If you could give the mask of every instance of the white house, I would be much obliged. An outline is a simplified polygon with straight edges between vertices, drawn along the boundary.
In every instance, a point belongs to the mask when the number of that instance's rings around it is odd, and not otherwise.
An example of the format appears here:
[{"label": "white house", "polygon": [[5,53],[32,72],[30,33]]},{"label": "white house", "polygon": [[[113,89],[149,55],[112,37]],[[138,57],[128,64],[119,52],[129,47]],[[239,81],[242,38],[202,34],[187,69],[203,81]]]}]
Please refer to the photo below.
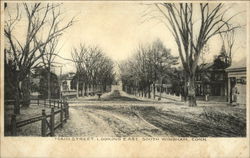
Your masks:
[{"label": "white house", "polygon": [[246,74],[247,74],[246,69],[246,58],[243,58],[243,59],[237,62],[233,62],[231,66],[226,69],[226,71],[228,74],[228,102],[231,103],[232,103],[233,99],[232,89],[235,87],[237,87],[238,94],[237,95],[237,104],[246,104],[246,85],[247,81]]}]

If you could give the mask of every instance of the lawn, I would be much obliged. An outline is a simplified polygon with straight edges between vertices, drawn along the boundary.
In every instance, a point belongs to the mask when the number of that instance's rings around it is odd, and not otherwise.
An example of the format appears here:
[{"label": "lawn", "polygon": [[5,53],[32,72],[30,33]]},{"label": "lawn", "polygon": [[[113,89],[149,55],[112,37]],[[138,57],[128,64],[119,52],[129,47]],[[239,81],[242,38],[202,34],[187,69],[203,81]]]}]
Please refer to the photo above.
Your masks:
[{"label": "lawn", "polygon": [[[19,121],[25,120],[34,117],[39,116],[42,114],[42,110],[45,109],[45,113],[48,114],[52,113],[51,112],[51,108],[48,106],[39,105],[32,103],[29,108],[25,107],[21,107],[20,111],[20,115],[16,115],[16,120]],[[19,128],[17,128],[17,135],[20,136],[41,136],[41,121],[39,121]],[[4,129],[5,136],[10,136],[10,130],[11,116],[13,113],[13,105],[5,105],[4,119],[5,125],[5,131]],[[56,116],[55,120],[58,121],[59,119],[59,115],[56,115]]]}]

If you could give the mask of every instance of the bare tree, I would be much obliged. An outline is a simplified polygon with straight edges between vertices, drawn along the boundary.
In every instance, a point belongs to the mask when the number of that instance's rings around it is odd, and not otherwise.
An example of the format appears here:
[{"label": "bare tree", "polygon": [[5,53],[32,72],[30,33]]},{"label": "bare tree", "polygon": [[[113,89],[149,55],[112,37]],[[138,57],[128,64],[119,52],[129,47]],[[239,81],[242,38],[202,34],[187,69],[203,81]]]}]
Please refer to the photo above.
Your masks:
[{"label": "bare tree", "polygon": [[[13,14],[9,12],[8,7],[5,9],[5,13],[10,16],[6,16],[5,21],[4,32],[6,40],[9,43],[6,44],[10,53],[6,56],[6,60],[11,58],[12,61],[15,65],[14,69],[8,73],[13,73],[15,77],[15,81],[14,86],[16,87],[15,94],[16,92],[15,106],[14,110],[16,114],[20,114],[20,92],[19,88],[21,85],[23,80],[28,77],[31,69],[41,64],[40,60],[46,52],[40,50],[45,50],[46,46],[54,39],[62,35],[65,30],[73,24],[73,19],[64,25],[59,27],[59,24],[63,21],[57,21],[56,16],[60,14],[55,14],[56,10],[60,5],[37,3],[30,4],[24,3],[22,4],[16,4],[16,15],[13,19]],[[25,22],[26,26],[22,26],[25,31],[25,37],[24,39],[16,34],[16,27],[18,22]],[[23,15],[20,10],[24,11]],[[18,31],[22,30],[18,27]],[[49,30],[45,33],[44,30]],[[52,15],[52,20],[50,19]]]},{"label": "bare tree", "polygon": [[[44,54],[42,57],[42,59],[44,66],[48,73],[48,99],[51,99],[51,87],[50,83],[51,75],[51,67],[54,65],[52,65],[56,56],[59,52],[57,51],[56,50],[58,44],[58,40],[59,39],[55,38],[50,42],[49,42],[48,46],[46,46]],[[42,51],[41,48],[40,50]]]},{"label": "bare tree", "polygon": [[[76,70],[77,79],[76,84],[77,93],[77,97],[79,97],[79,85],[80,79],[85,80],[85,83],[88,83],[87,73],[85,65],[85,59],[87,55],[88,51],[87,47],[85,45],[81,44],[80,43],[80,47],[77,49],[78,48],[74,48],[72,53],[71,54],[72,57],[75,64]],[[86,89],[85,90],[86,92]]]},{"label": "bare tree", "polygon": [[162,86],[164,77],[169,77],[170,74],[172,70],[172,66],[178,64],[178,57],[175,57],[171,55],[171,50],[166,48],[162,42],[158,39],[154,41],[151,47],[151,52],[150,50],[149,57],[150,61],[152,61],[153,73],[153,94],[155,99],[155,84],[157,81],[161,84],[160,91],[160,96],[161,98]]},{"label": "bare tree", "polygon": [[[225,15],[229,9],[224,6],[224,4],[213,4],[213,5],[206,3],[195,4],[189,3],[182,3],[178,4],[170,3],[164,3],[160,4],[155,4],[158,9],[164,16],[168,23],[167,27],[171,32],[177,44],[180,58],[187,77],[188,94],[189,102],[189,106],[196,106],[195,87],[195,79],[196,71],[201,52],[204,46],[212,37],[221,33],[225,33],[234,30],[240,27],[229,24],[231,21],[237,14],[234,15],[227,18]],[[200,16],[199,22],[194,20],[194,15]]]},{"label": "bare tree", "polygon": [[226,49],[225,50],[226,61],[225,62],[229,65],[231,65],[232,61],[232,53],[233,47],[235,43],[235,30],[233,30],[228,32],[227,32],[223,34],[221,32],[220,34],[221,40],[222,38],[223,46],[224,48],[222,49]]},{"label": "bare tree", "polygon": [[79,48],[74,48],[72,53],[72,57],[76,67],[77,71],[76,75],[77,79],[76,83],[77,93],[79,93],[79,83],[82,83],[81,87],[84,87],[85,93],[87,96],[89,92],[92,92],[100,90],[100,85],[104,86],[102,87],[103,91],[106,91],[106,87],[107,85],[111,85],[114,78],[113,66],[114,64],[111,59],[105,56],[102,50],[102,49],[97,46],[90,46],[88,47],[82,44],[81,43]]},{"label": "bare tree", "polygon": [[124,90],[130,93],[137,93],[138,90],[140,95],[149,98],[151,97],[151,90],[152,90],[151,86],[153,83],[153,96],[155,99],[155,86],[156,82],[162,83],[162,79],[167,76],[171,75],[172,66],[177,64],[178,57],[171,56],[171,51],[164,46],[162,42],[158,39],[151,44],[143,45],[139,45],[133,57],[129,59],[125,62],[120,64],[121,76],[122,81],[124,86]]},{"label": "bare tree", "polygon": [[[57,36],[43,46],[39,48],[40,53],[43,54],[42,58],[42,62],[45,68],[48,72],[48,99],[51,99],[51,89],[50,82],[51,68],[53,65],[55,58],[59,52],[58,48],[57,48],[60,36]],[[70,27],[73,23],[73,19],[69,22],[63,27],[60,28],[59,26],[62,21],[62,14],[59,6],[55,6],[55,10],[54,8],[51,12],[52,16],[49,29],[49,34],[50,34],[57,31],[63,32],[61,31],[65,30]]]}]

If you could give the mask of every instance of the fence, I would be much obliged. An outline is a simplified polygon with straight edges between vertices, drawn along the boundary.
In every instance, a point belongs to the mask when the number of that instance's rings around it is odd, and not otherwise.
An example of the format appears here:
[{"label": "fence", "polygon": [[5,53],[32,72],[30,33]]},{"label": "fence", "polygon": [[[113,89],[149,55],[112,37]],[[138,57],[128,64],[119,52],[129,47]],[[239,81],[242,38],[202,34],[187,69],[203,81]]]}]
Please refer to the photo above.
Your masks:
[{"label": "fence", "polygon": [[75,90],[66,90],[68,91],[65,90],[63,91],[61,91],[61,93],[63,98],[73,98],[77,96],[77,91]]},{"label": "fence", "polygon": [[[69,117],[69,107],[67,102],[66,101],[58,100],[40,100],[44,102],[44,106],[49,105],[51,108],[51,112],[50,114],[46,114],[45,109],[42,110],[41,115],[24,120],[20,121],[18,121],[16,120],[16,116],[14,113],[11,117],[11,134],[12,136],[16,136],[17,134],[17,128],[19,128],[36,122],[41,121],[41,136],[45,137],[46,136],[54,136],[56,128],[63,127],[63,124],[67,122],[67,120]],[[60,123],[55,124],[55,117],[58,113],[60,117],[59,122]],[[39,99],[36,100],[38,105],[41,105],[41,103]],[[48,104],[45,103],[48,101]],[[54,109],[57,108],[57,110]],[[49,117],[49,121],[48,119]]]},{"label": "fence", "polygon": [[[42,105],[52,107],[52,106],[57,107],[55,106],[59,107],[59,104],[62,104],[63,102],[63,100],[53,99],[30,99],[30,104],[37,104],[38,106]],[[4,104],[7,105],[13,105],[15,104],[15,100],[4,100]],[[20,104],[23,104],[23,102],[24,101],[20,100]]]},{"label": "fence", "polygon": [[[162,93],[161,96],[161,98],[170,99],[171,100],[178,101],[182,101],[181,94],[180,96],[174,95],[176,94],[172,94],[168,93],[170,94],[164,93]],[[160,94],[156,94],[156,97],[160,97]]]}]

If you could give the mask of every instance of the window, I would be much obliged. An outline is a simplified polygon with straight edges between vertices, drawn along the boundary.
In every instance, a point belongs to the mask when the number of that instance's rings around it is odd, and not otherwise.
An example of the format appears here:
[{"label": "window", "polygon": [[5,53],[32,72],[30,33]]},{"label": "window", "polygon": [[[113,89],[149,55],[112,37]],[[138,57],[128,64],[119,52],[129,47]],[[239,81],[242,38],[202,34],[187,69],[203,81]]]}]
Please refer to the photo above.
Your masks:
[{"label": "window", "polygon": [[242,77],[239,79],[237,79],[237,83],[242,84],[246,84],[246,77]]},{"label": "window", "polygon": [[65,91],[69,90],[68,89],[67,81],[64,81],[63,84],[63,90]]}]

